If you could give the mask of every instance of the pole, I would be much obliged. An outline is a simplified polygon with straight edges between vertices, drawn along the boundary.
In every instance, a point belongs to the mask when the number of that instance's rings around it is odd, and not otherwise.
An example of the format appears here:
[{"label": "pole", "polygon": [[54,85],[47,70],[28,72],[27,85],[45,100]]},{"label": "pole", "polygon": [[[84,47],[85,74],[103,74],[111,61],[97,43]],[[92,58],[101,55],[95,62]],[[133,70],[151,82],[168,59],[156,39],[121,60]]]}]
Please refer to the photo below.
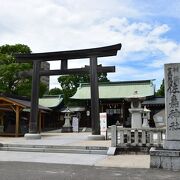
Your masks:
[{"label": "pole", "polygon": [[100,135],[100,125],[99,108],[99,96],[98,83],[97,66],[97,57],[91,57],[90,60],[90,73],[91,89],[91,116],[92,130],[92,134],[95,135]]},{"label": "pole", "polygon": [[38,131],[37,125],[38,119],[38,108],[39,92],[39,86],[40,78],[39,74],[40,68],[40,61],[34,61],[33,64],[33,69],[32,84],[31,101],[31,105],[30,118],[29,129],[29,133],[36,134]]}]

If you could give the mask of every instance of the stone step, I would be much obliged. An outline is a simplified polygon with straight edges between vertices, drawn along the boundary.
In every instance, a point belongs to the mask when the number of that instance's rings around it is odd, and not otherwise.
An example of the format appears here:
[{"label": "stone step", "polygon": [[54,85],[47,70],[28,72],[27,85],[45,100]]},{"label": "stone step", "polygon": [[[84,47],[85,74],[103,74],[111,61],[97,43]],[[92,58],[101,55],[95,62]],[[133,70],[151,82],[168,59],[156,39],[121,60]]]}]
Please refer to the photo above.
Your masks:
[{"label": "stone step", "polygon": [[12,143],[8,144],[1,144],[0,147],[22,147],[37,148],[47,148],[62,149],[79,149],[94,150],[107,150],[108,148],[109,147],[101,146],[73,146],[57,145],[47,145],[31,144],[19,144]]},{"label": "stone step", "polygon": [[37,152],[54,153],[66,153],[83,154],[99,154],[103,155],[107,154],[107,152],[108,148],[106,147],[88,146],[63,146],[45,145],[32,145],[26,144],[28,145],[18,144],[4,144],[0,146],[0,151],[12,151],[29,152]]}]

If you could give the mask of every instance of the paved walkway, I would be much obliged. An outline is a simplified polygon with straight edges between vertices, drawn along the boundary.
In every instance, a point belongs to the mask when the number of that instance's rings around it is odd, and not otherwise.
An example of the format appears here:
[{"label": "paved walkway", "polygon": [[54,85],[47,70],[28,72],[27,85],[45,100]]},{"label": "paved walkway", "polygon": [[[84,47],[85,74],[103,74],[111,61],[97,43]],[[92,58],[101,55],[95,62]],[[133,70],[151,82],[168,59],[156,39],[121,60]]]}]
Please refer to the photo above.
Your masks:
[{"label": "paved walkway", "polygon": [[[137,168],[149,168],[150,160],[149,155],[123,155],[109,156],[105,155],[83,154],[74,154],[54,153],[50,153],[28,152],[12,152],[0,151],[0,161],[8,161],[31,162],[53,163],[60,164],[71,164],[90,165],[110,167],[114,167]],[[88,140],[88,137],[91,133],[82,132],[84,133],[42,133],[42,138],[39,140],[27,140],[23,137],[14,138],[6,137],[0,137],[0,143],[20,144],[49,145],[75,146],[101,146],[110,147],[110,140],[100,141],[92,141]]]},{"label": "paved walkway", "polygon": [[0,162],[0,179],[3,180],[59,180],[179,180],[180,172],[168,171],[166,170],[152,169],[118,168],[104,167],[77,165],[55,164],[36,163],[26,162]]},{"label": "paved walkway", "polygon": [[27,140],[23,137],[17,137],[19,138],[13,137],[0,137],[0,143],[4,143],[19,144],[27,144],[44,145],[54,145],[79,146],[102,146],[109,147],[111,143],[110,140],[102,141],[92,141],[88,140],[88,136],[92,133],[82,132],[84,133],[54,133],[48,132],[50,133],[42,133],[42,138],[38,140]]}]

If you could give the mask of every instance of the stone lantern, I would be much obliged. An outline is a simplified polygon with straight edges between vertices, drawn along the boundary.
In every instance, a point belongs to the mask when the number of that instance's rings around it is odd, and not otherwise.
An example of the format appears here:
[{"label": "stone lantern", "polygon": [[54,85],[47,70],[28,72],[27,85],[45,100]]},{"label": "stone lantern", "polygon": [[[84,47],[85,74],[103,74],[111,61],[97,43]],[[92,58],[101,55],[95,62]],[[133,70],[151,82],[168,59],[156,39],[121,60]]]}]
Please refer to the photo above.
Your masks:
[{"label": "stone lantern", "polygon": [[138,95],[138,91],[135,91],[133,95],[127,99],[129,100],[127,101],[131,101],[131,109],[130,107],[129,111],[131,114],[131,128],[142,128],[142,118],[143,108],[141,106],[141,101],[145,100],[143,99],[145,98]]},{"label": "stone lantern", "polygon": [[145,107],[147,106],[144,106],[143,113],[143,122],[142,127],[149,128],[149,124],[148,121],[150,118],[150,110]]},{"label": "stone lantern", "polygon": [[70,122],[71,118],[71,115],[69,115],[73,112],[68,108],[67,108],[64,110],[60,112],[65,113],[64,117],[65,121],[65,122],[62,128],[62,132],[72,132],[72,126]]}]

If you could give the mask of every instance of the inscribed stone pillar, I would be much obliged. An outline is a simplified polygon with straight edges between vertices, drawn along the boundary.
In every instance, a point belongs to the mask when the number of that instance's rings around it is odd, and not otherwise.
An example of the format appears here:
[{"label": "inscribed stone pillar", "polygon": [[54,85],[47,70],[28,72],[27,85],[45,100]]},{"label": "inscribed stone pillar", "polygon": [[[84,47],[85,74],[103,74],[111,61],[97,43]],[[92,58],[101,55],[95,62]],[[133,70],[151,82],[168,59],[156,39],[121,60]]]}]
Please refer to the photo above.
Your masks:
[{"label": "inscribed stone pillar", "polygon": [[176,63],[172,64],[166,64],[165,67],[165,97],[166,117],[167,127],[166,132],[166,140],[164,146],[165,149],[180,149],[180,63]]},{"label": "inscribed stone pillar", "polygon": [[165,70],[165,107],[166,129],[166,140],[165,140],[163,148],[158,148],[152,147],[150,150],[150,167],[153,168],[161,168],[173,170],[180,170],[180,63],[175,63],[177,64],[165,64],[164,68]]}]

